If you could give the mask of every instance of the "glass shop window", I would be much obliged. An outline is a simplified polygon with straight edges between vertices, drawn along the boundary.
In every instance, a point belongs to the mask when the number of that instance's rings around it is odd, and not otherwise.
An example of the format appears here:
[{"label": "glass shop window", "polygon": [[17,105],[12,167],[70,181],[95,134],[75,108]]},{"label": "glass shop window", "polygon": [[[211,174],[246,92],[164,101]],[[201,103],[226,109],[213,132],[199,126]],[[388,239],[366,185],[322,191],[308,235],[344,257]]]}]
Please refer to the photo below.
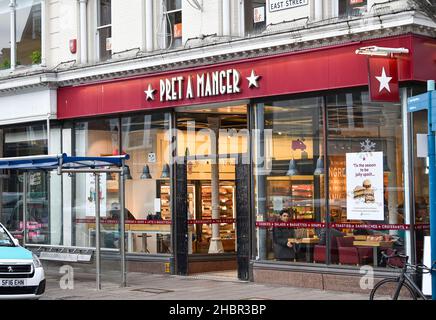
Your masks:
[{"label": "glass shop window", "polygon": [[306,263],[313,262],[318,255],[320,259],[325,259],[326,251],[325,243],[321,243],[320,235],[323,231],[326,217],[325,194],[323,119],[322,114],[322,98],[309,98],[307,99],[273,101],[256,105],[254,120],[256,128],[252,147],[254,151],[255,207],[258,250],[258,257],[262,260],[269,260],[302,262]]},{"label": "glass shop window", "polygon": [[381,251],[405,251],[405,229],[403,211],[404,204],[402,126],[401,103],[375,103],[369,101],[368,92],[355,92],[331,95],[327,97],[328,155],[329,173],[329,205],[331,224],[330,228],[331,244],[331,264],[354,265],[371,265],[375,267],[387,267],[381,260]]}]

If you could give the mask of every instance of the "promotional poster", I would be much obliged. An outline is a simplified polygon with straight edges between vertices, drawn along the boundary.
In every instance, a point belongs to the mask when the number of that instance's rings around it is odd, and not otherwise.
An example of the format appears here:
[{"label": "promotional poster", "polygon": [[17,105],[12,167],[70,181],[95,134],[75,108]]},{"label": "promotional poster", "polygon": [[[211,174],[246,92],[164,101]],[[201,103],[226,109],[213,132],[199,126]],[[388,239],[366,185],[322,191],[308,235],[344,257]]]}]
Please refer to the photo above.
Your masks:
[{"label": "promotional poster", "polygon": [[383,152],[373,152],[363,153],[346,153],[346,173],[347,195],[347,219],[352,220],[384,220],[383,174]]}]

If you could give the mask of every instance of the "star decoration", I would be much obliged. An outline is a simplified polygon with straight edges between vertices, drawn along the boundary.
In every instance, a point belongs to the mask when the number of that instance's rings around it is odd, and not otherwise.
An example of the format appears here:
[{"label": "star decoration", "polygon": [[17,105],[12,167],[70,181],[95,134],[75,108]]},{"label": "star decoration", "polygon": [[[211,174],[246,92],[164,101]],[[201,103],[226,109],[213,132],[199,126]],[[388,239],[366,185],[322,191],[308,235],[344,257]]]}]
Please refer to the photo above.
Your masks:
[{"label": "star decoration", "polygon": [[380,92],[384,89],[385,89],[389,92],[392,92],[390,91],[389,82],[391,81],[392,77],[387,77],[385,71],[384,67],[383,67],[381,76],[377,77],[378,76],[374,77],[380,82],[379,92]]},{"label": "star decoration", "polygon": [[250,77],[246,77],[246,78],[249,82],[249,83],[248,87],[250,88],[254,86],[255,87],[259,87],[258,84],[258,79],[261,77],[257,75],[256,76],[254,70],[252,70],[251,73]]},{"label": "star decoration", "polygon": [[148,89],[144,91],[146,95],[146,99],[147,101],[151,99],[152,100],[154,100],[154,93],[156,90],[151,88],[153,87],[151,85],[151,84],[148,85]]}]

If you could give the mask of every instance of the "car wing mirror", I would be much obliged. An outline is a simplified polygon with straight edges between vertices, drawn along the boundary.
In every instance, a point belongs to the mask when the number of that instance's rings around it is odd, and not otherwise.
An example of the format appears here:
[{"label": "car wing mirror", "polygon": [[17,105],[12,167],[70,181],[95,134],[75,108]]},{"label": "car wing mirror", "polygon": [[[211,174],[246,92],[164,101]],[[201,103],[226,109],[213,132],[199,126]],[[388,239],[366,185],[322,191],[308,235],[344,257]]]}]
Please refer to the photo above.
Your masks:
[{"label": "car wing mirror", "polygon": [[13,238],[13,242],[15,246],[19,246],[20,244],[19,245],[19,240],[15,238]]}]

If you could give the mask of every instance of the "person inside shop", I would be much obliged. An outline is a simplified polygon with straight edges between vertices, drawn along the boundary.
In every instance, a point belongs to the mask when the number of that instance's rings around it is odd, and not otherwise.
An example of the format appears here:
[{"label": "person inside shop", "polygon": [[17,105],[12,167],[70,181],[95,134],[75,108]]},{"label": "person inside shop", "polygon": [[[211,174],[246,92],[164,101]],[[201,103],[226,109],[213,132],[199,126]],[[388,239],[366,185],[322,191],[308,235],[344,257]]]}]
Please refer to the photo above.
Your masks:
[{"label": "person inside shop", "polygon": [[[273,243],[275,258],[276,260],[280,260],[287,261],[294,260],[296,256],[296,249],[295,245],[288,240],[291,238],[295,238],[295,234],[294,230],[289,228],[283,227],[274,227],[273,232]],[[288,209],[284,209],[279,212],[280,218],[280,222],[289,222],[290,218],[290,213]]]},{"label": "person inside shop", "polygon": [[[109,219],[114,220],[119,220],[120,216],[120,205],[118,202],[114,202],[111,204],[111,208],[109,212]],[[125,209],[125,219],[128,220],[136,220],[136,219],[130,211],[126,208]]]}]

